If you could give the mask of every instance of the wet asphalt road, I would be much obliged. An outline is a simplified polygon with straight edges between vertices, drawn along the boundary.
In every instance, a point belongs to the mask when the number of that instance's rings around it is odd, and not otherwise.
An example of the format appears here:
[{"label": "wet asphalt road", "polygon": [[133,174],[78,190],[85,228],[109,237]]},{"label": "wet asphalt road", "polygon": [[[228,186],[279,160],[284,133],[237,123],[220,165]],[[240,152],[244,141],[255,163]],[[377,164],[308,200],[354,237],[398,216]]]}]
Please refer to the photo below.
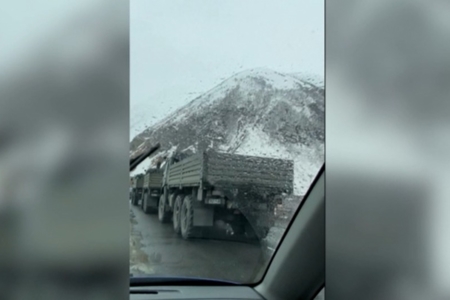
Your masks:
[{"label": "wet asphalt road", "polygon": [[262,254],[261,247],[258,242],[236,242],[223,240],[203,239],[184,240],[173,231],[172,223],[160,224],[156,214],[145,214],[139,207],[130,205],[131,236],[134,242],[134,251],[130,251],[130,262],[131,266],[130,272],[137,276],[146,274],[170,276],[186,276],[210,278],[242,282],[255,282],[255,276],[259,276],[265,264]]}]

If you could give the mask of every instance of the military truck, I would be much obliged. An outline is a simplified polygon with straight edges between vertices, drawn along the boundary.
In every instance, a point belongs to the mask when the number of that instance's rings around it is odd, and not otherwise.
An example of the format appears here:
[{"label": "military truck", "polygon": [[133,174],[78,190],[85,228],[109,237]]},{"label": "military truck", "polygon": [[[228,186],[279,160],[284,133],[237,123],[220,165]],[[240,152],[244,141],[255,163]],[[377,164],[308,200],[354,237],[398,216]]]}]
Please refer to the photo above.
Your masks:
[{"label": "military truck", "polygon": [[253,234],[260,239],[265,237],[270,227],[273,226],[275,205],[280,201],[282,195],[291,194],[293,190],[293,180],[294,174],[293,161],[222,153],[209,151],[180,159],[176,157],[169,158],[166,164],[163,178],[161,194],[158,205],[158,218],[162,223],[172,221],[174,230],[185,239],[201,235],[204,228],[214,226],[218,221],[232,226],[232,234],[238,233]]},{"label": "military truck", "polygon": [[142,197],[143,188],[144,178],[144,174],[138,174],[132,178],[132,184],[131,197],[131,201],[132,205],[138,205]]},{"label": "military truck", "polygon": [[160,197],[163,178],[163,169],[150,169],[145,172],[143,183],[143,189],[141,201],[141,206],[144,212],[148,214],[151,213],[156,213],[158,210],[158,201]]}]

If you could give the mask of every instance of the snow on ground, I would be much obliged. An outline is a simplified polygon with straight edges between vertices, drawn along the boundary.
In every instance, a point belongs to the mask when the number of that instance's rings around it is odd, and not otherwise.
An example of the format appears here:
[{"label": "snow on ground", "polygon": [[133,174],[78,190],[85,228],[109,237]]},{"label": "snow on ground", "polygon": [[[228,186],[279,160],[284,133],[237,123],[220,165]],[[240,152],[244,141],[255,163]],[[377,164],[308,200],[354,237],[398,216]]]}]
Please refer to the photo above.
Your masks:
[{"label": "snow on ground", "polygon": [[[186,105],[180,108],[152,126],[154,130],[162,127],[181,123],[186,120],[200,109],[211,105],[225,97],[227,93],[238,86],[241,91],[245,93],[246,91],[251,92],[262,88],[258,79],[262,79],[273,88],[283,90],[295,89],[300,86],[305,87],[312,87],[310,83],[323,86],[323,80],[318,77],[304,73],[285,74],[264,68],[255,68],[249,70],[243,71],[232,76],[199,97],[196,98]],[[131,135],[132,137],[147,128],[145,116],[149,115],[148,111],[152,106],[145,107],[141,106],[132,108],[131,117],[133,121],[131,125]]]},{"label": "snow on ground", "polygon": [[247,135],[244,141],[236,151],[236,154],[249,155],[272,158],[289,159],[294,161],[294,195],[304,195],[320,169],[323,162],[315,160],[311,160],[312,157],[321,157],[315,153],[315,150],[298,145],[293,146],[289,149],[277,142],[273,141],[263,132],[259,129],[247,129]]},{"label": "snow on ground", "polygon": [[312,116],[312,115],[311,111],[307,105],[305,105],[301,107],[293,106],[291,106],[291,110],[292,109],[297,112],[302,114],[307,118],[311,118]]},{"label": "snow on ground", "polygon": [[273,70],[261,68],[256,68],[258,69],[253,69],[236,74],[236,78],[242,78],[249,77],[247,78],[256,77],[260,77],[264,78],[266,82],[276,89],[295,89],[299,86],[305,86],[305,83],[295,77],[273,71]]},{"label": "snow on ground", "polygon": [[[223,99],[227,93],[238,86],[242,92],[257,90],[261,88],[260,83],[256,80],[263,79],[268,84],[269,84],[275,89],[295,89],[299,87],[299,85],[303,87],[309,85],[309,83],[303,81],[295,76],[279,73],[269,69],[257,68],[238,73],[205,93],[201,97],[197,98],[181,110],[179,110],[173,115],[177,116],[168,123],[176,123],[185,120],[191,113],[196,111],[201,108],[211,105],[217,101]],[[158,126],[160,126],[167,123],[167,120],[163,120]]]},{"label": "snow on ground", "polygon": [[261,87],[257,80],[258,79],[264,79],[265,82],[269,84],[275,89],[296,89],[299,85],[303,86],[306,84],[296,77],[279,73],[269,69],[257,68],[238,73],[225,81],[218,86],[208,92],[205,94],[211,98],[210,104],[216,99],[225,96],[224,92],[234,89],[239,84],[240,89],[245,92],[246,90],[251,91],[255,89],[259,89]]},{"label": "snow on ground", "polygon": [[306,72],[299,72],[290,74],[292,76],[300,80],[302,80],[312,84],[318,87],[324,87],[324,81],[323,76],[321,76],[314,74],[310,74]]},{"label": "snow on ground", "polygon": [[180,151],[183,152],[190,151],[194,153],[196,153],[196,148],[192,145]]}]

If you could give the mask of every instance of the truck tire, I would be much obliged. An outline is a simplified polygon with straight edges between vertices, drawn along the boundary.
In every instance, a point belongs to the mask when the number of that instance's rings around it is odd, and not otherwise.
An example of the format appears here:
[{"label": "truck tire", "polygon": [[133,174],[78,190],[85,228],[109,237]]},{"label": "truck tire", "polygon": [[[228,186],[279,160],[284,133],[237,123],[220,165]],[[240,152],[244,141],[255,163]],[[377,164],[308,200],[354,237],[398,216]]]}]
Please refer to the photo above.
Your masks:
[{"label": "truck tire", "polygon": [[142,193],[141,196],[140,203],[140,207],[144,212],[144,201],[146,197],[147,194],[146,193]]},{"label": "truck tire", "polygon": [[142,203],[143,201],[142,206],[142,208],[145,214],[149,214],[150,212],[150,210],[148,206],[148,194],[145,194]]},{"label": "truck tire", "polygon": [[158,205],[158,218],[161,223],[168,223],[170,220],[170,212],[169,214],[166,210],[166,207],[167,203],[165,202],[164,195],[161,195]]},{"label": "truck tire", "polygon": [[181,225],[180,223],[181,234],[183,238],[184,239],[188,239],[194,237],[195,233],[194,231],[195,229],[193,223],[194,225],[193,197],[189,195],[190,196],[185,196],[181,207],[180,220]]},{"label": "truck tire", "polygon": [[158,208],[153,207],[149,206],[148,201],[150,196],[147,194],[144,198],[144,202],[143,209],[146,214],[153,214],[158,212]]},{"label": "truck tire", "polygon": [[136,206],[136,193],[133,192],[131,198],[131,202],[133,206]]},{"label": "truck tire", "polygon": [[268,233],[270,229],[267,227],[261,227],[263,228],[258,228],[256,231],[256,235],[258,240],[261,240],[267,237]]},{"label": "truck tire", "polygon": [[181,194],[176,197],[173,210],[173,225],[174,231],[178,234],[180,234],[181,230],[181,224],[180,226],[181,220],[181,216],[180,218],[183,199],[183,194],[182,196]]},{"label": "truck tire", "polygon": [[247,222],[249,221],[247,221],[244,226],[245,236],[250,240],[260,240],[260,239],[254,228]]}]

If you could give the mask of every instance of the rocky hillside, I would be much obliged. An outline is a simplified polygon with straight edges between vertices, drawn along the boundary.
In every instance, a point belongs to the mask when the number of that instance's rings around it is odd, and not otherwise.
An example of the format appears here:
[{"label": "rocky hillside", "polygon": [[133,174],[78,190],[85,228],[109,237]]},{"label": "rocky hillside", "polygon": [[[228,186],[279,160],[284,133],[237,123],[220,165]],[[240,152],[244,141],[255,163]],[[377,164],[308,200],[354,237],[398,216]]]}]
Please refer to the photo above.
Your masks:
[{"label": "rocky hillside", "polygon": [[[183,151],[194,152],[209,148],[223,152],[279,158],[293,159],[295,164],[295,192],[303,195],[324,160],[324,88],[304,79],[297,74],[284,74],[266,69],[253,69],[236,74],[211,90],[195,99],[160,122],[144,131],[131,141],[131,150],[135,151],[143,143],[153,144],[157,142],[161,143],[163,152]],[[142,167],[147,168],[150,162],[143,162]]]}]

